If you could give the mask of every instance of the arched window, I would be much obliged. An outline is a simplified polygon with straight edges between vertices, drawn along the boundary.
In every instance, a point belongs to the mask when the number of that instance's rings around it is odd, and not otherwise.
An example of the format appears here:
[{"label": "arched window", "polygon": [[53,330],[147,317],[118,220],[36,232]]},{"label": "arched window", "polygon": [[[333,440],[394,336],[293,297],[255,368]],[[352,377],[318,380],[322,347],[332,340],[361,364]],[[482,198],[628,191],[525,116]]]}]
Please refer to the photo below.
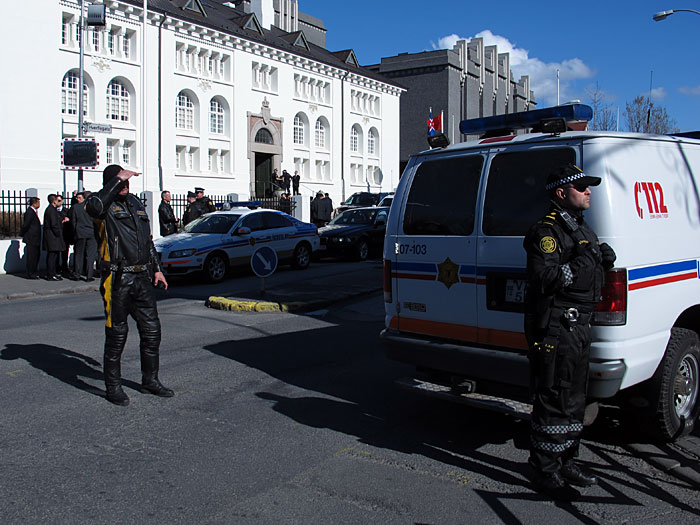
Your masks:
[{"label": "arched window", "polygon": [[194,128],[194,104],[187,94],[180,92],[177,97],[176,110],[176,127],[180,129],[193,130]]},{"label": "arched window", "polygon": [[360,152],[360,132],[357,126],[353,126],[351,130],[350,137],[350,148],[351,152],[356,152],[354,153]]},{"label": "arched window", "polygon": [[[77,115],[78,111],[78,102],[79,76],[74,72],[69,72],[64,77],[62,83],[62,105],[61,110],[62,114],[71,115]],[[87,116],[88,110],[88,89],[86,83],[83,86],[83,116]]]},{"label": "arched window", "polygon": [[273,145],[273,138],[271,133],[265,128],[262,128],[256,133],[255,140],[256,143],[266,144]]},{"label": "arched window", "polygon": [[367,141],[367,153],[370,155],[377,155],[378,135],[376,130],[373,128],[368,132]]},{"label": "arched window", "polygon": [[114,80],[109,83],[107,90],[106,105],[106,118],[110,120],[129,121],[130,96],[128,91],[124,85],[118,80]]},{"label": "arched window", "polygon": [[215,99],[210,100],[210,128],[209,130],[211,133],[222,134],[224,133],[224,117],[225,113],[223,105]]},{"label": "arched window", "polygon": [[315,127],[315,145],[317,148],[326,149],[326,127],[323,121],[319,118],[316,122]]},{"label": "arched window", "polygon": [[293,128],[293,140],[294,144],[300,145],[304,145],[304,122],[300,115],[296,115],[294,119]]}]

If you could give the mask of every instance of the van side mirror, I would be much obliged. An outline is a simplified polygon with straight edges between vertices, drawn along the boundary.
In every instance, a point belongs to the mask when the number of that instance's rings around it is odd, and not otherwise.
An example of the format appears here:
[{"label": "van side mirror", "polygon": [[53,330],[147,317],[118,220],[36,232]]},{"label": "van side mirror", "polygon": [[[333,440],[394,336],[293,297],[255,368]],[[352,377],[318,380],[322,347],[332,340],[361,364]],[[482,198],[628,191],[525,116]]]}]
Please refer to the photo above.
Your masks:
[{"label": "van side mirror", "polygon": [[243,227],[238,228],[238,230],[232,235],[246,235],[251,233],[251,229],[248,227],[243,226]]}]

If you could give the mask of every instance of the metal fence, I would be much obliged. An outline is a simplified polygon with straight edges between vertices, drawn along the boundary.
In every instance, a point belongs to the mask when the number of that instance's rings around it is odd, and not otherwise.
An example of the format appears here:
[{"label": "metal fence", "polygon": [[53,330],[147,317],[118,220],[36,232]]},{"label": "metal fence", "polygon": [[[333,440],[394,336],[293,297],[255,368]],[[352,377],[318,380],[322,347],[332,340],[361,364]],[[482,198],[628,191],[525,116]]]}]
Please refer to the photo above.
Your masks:
[{"label": "metal fence", "polygon": [[[292,200],[284,201],[276,197],[262,198],[250,199],[259,202],[261,208],[278,210],[293,215],[296,203]],[[182,219],[188,204],[187,194],[171,194],[171,206],[176,217]],[[218,209],[223,209],[223,205],[230,200],[226,195],[212,195],[207,197],[216,205]]]},{"label": "metal fence", "polygon": [[0,193],[0,238],[6,239],[19,237],[19,233],[22,226],[24,212],[25,212],[28,205],[28,199],[25,191],[16,191],[2,190]]}]

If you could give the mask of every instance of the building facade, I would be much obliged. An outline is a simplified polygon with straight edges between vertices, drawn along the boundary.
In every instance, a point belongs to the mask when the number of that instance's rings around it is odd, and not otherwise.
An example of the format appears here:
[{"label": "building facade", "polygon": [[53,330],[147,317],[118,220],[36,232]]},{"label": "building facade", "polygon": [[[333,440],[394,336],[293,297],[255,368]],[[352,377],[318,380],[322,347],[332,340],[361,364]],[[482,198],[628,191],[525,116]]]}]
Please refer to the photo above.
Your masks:
[{"label": "building facade", "polygon": [[509,53],[498,53],[497,46],[485,46],[482,38],[474,38],[468,41],[460,40],[452,48],[418,53],[402,53],[395,56],[382,58],[381,63],[367,67],[397,82],[408,90],[400,99],[401,134],[400,141],[400,158],[403,166],[411,154],[428,149],[426,121],[432,106],[433,116],[443,115],[443,129],[453,143],[477,138],[460,134],[459,125],[461,120],[529,110],[536,108],[534,93],[530,89],[529,77],[524,76],[516,82],[510,69]]},{"label": "building facade", "polygon": [[[78,137],[80,97],[86,122],[112,125],[109,133],[85,134],[99,143],[99,169],[84,171],[84,188],[96,191],[101,185],[101,169],[113,162],[143,173],[132,184],[132,192],[168,190],[180,194],[200,185],[209,194],[235,194],[242,200],[270,193],[272,169],[300,172],[302,195],[325,191],[338,202],[355,191],[393,191],[399,178],[399,102],[403,89],[376,72],[360,67],[352,50],[332,52],[325,49],[326,31],[322,21],[300,12],[296,0],[102,0],[106,7],[106,27],[81,29],[79,0],[48,0],[40,5],[29,2],[4,2],[0,8],[3,43],[14,52],[3,53],[3,70],[13,74],[0,84],[0,189],[36,187],[68,192],[77,188],[77,172],[61,168],[60,147],[62,139]],[[82,34],[84,55],[84,88],[80,91],[80,41]]]}]

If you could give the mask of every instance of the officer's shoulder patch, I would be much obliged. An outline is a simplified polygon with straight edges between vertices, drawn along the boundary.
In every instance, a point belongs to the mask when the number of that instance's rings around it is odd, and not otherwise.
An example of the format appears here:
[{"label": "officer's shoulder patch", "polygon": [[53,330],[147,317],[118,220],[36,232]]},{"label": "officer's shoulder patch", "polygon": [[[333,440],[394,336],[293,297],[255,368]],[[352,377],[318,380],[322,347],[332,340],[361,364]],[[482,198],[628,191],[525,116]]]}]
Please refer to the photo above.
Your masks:
[{"label": "officer's shoulder patch", "polygon": [[557,248],[557,243],[555,239],[551,236],[545,236],[540,239],[539,246],[541,252],[547,254],[553,253]]}]

